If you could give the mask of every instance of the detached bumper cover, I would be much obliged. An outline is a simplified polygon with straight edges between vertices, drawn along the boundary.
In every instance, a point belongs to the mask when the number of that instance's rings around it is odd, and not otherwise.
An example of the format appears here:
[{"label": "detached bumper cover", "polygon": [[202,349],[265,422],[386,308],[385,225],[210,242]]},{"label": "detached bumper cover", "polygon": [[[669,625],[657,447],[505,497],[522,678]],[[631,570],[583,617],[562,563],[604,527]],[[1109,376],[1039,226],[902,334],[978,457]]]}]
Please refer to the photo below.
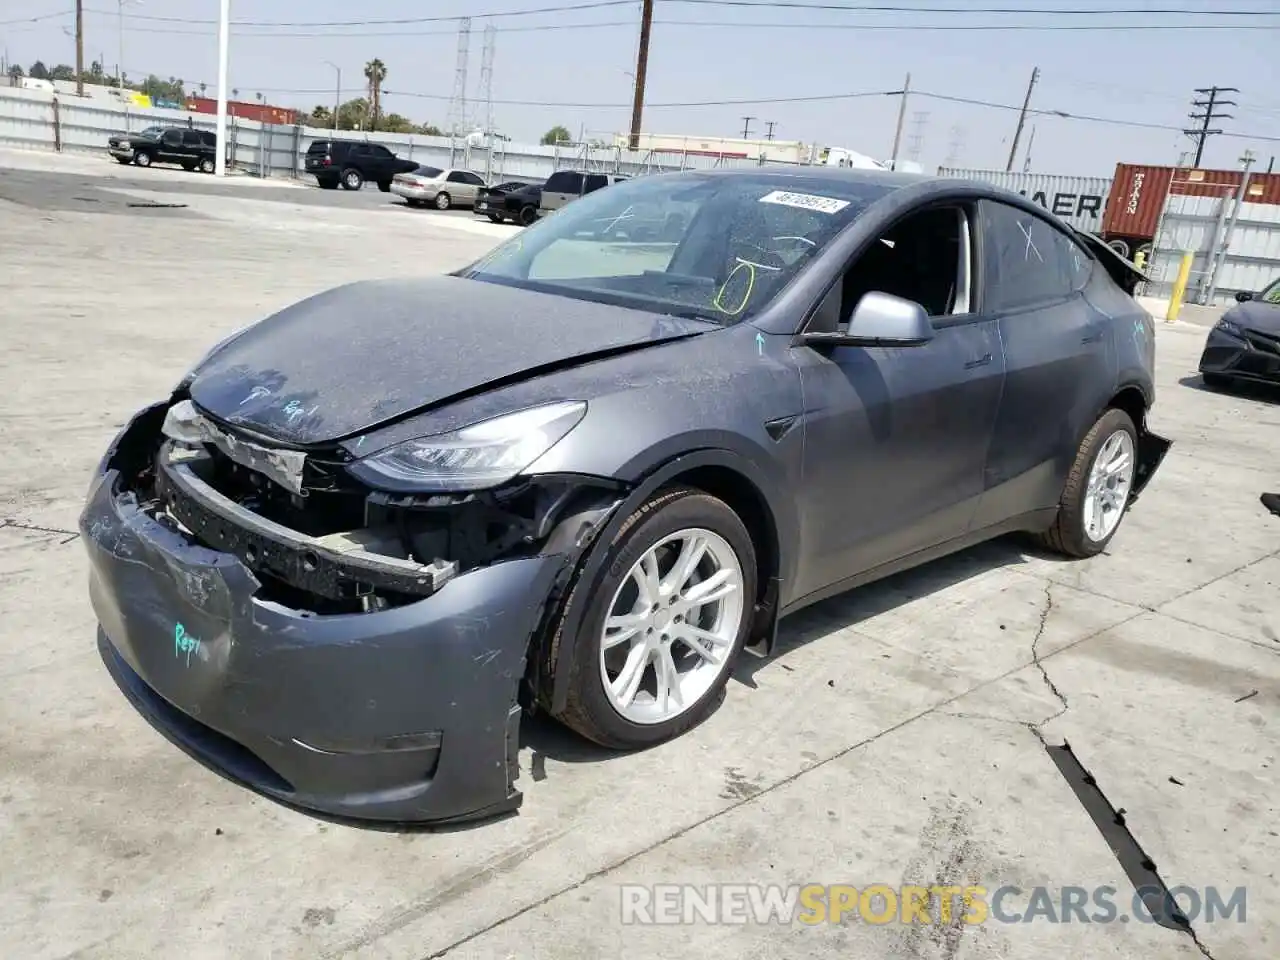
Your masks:
[{"label": "detached bumper cover", "polygon": [[1209,333],[1199,363],[1199,372],[1246,379],[1280,383],[1280,336],[1242,328],[1237,332],[1227,332],[1215,326]]},{"label": "detached bumper cover", "polygon": [[564,559],[552,556],[510,561],[457,576],[429,598],[380,612],[320,617],[258,599],[259,583],[236,556],[204,548],[147,516],[130,493],[119,493],[117,472],[105,468],[95,478],[80,524],[90,561],[90,593],[100,625],[99,648],[110,674],[142,715],[170,740],[216,772],[288,804],[340,817],[397,822],[441,822],[490,816],[519,807],[517,755],[520,711],[515,702],[530,639]]}]

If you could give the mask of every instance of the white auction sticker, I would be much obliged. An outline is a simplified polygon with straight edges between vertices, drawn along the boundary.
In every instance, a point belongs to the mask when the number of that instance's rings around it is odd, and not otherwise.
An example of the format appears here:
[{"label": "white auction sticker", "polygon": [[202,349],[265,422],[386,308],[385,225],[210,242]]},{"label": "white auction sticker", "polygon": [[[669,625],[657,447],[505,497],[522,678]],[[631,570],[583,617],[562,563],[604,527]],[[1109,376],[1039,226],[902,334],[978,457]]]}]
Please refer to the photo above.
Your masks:
[{"label": "white auction sticker", "polygon": [[774,191],[761,198],[759,202],[779,204],[807,210],[812,210],[829,214],[834,214],[849,206],[849,201],[815,195],[783,191]]}]

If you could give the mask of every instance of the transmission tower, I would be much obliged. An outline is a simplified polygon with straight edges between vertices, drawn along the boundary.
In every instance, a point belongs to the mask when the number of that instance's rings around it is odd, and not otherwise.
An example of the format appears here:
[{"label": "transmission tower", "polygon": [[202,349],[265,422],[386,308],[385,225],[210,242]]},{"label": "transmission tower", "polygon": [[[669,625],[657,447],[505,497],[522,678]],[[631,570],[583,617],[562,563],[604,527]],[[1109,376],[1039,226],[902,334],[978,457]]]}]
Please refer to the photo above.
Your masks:
[{"label": "transmission tower", "polygon": [[907,147],[908,157],[911,161],[918,162],[923,148],[924,138],[924,131],[930,114],[926,111],[918,111],[913,114],[911,132],[909,136]]},{"label": "transmission tower", "polygon": [[1202,109],[1203,113],[1193,111],[1189,116],[1193,121],[1201,121],[1197,128],[1183,130],[1183,133],[1190,137],[1196,144],[1194,167],[1200,166],[1205,144],[1209,136],[1222,134],[1222,129],[1211,129],[1211,124],[1220,119],[1233,118],[1231,114],[1221,112],[1220,107],[1227,105],[1238,105],[1233,101],[1221,99],[1219,94],[1240,91],[1236,88],[1213,86],[1209,88],[1196,88],[1196,93],[1205,97],[1193,99],[1192,104],[1194,108]]},{"label": "transmission tower", "polygon": [[943,166],[953,167],[959,163],[964,149],[966,132],[962,126],[956,125],[950,128],[949,135],[949,149]]},{"label": "transmission tower", "polygon": [[467,124],[467,103],[466,94],[471,18],[460,18],[454,88],[449,107],[448,127],[451,136],[465,135]]},{"label": "transmission tower", "polygon": [[483,43],[481,64],[480,95],[484,105],[484,129],[487,134],[491,134],[493,129],[493,109],[492,92],[493,66],[496,38],[496,28],[491,24],[486,24],[483,31]]}]

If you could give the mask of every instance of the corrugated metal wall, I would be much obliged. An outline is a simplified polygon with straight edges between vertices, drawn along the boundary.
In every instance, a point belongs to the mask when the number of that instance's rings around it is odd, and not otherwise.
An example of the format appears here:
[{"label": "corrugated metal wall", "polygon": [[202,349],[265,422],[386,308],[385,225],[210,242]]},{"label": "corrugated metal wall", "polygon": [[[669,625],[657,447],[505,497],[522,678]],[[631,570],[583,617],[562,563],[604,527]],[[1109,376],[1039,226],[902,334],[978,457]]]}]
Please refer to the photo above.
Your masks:
[{"label": "corrugated metal wall", "polygon": [[[550,146],[497,142],[490,159],[486,147],[444,137],[328,130],[302,126],[264,124],[240,118],[228,118],[228,137],[234,165],[254,175],[296,177],[303,171],[302,160],[311,141],[322,137],[377,141],[407,159],[443,167],[465,167],[494,178],[515,177],[545,178],[557,169],[574,167],[633,175],[672,170],[759,166],[759,161],[625,150],[614,147]],[[210,115],[179,110],[129,107],[100,99],[59,96],[56,111],[51,93],[0,86],[0,146],[53,150],[57,144],[63,152],[104,153],[109,135],[136,131],[154,124],[172,124],[213,131],[217,123]]]},{"label": "corrugated metal wall", "polygon": [[1112,178],[1022,173],[942,167],[938,171],[939,176],[976,180],[994,185],[1027,197],[1079,229],[1097,233],[1101,230],[1106,200],[1112,188]]},{"label": "corrugated metal wall", "polygon": [[[1156,297],[1169,297],[1184,251],[1193,252],[1192,271],[1186,294],[1186,302],[1205,303],[1212,278],[1213,259],[1211,252],[1216,235],[1221,248],[1220,224],[1224,234],[1236,204],[1234,198],[1171,196],[1151,258],[1149,273],[1153,281],[1147,285],[1147,294]],[[1243,203],[1228,242],[1226,255],[1216,280],[1213,305],[1229,304],[1237,291],[1256,292],[1280,276],[1280,205],[1269,203]]]}]

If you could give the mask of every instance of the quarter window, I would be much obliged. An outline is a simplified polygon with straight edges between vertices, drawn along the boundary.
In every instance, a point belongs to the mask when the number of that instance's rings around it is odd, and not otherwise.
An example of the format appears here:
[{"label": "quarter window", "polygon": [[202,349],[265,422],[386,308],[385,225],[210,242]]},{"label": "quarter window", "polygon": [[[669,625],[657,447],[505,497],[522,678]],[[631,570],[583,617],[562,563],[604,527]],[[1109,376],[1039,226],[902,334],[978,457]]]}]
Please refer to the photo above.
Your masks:
[{"label": "quarter window", "polygon": [[984,248],[988,304],[996,311],[1015,310],[1065,299],[1083,287],[1088,275],[1089,259],[1067,235],[1044,219],[1032,213],[997,202],[988,202],[983,205]]}]

